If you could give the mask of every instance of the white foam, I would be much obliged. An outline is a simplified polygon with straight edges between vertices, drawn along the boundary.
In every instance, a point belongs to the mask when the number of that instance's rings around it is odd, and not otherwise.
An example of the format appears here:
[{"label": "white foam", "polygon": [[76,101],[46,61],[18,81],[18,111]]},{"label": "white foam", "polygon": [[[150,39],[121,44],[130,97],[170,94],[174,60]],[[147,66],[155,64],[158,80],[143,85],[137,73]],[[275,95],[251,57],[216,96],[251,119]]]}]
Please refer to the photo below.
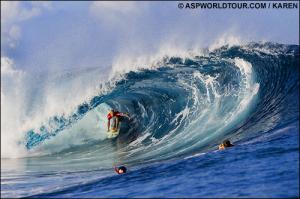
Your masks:
[{"label": "white foam", "polygon": [[22,82],[26,75],[24,72],[15,68],[15,65],[13,60],[7,57],[1,57],[1,120],[1,157],[5,158],[12,157],[17,157],[26,154],[26,151],[24,147],[18,147],[18,141],[22,140],[23,134],[21,133],[22,127],[22,122],[24,119],[24,114],[23,107],[24,103],[23,99],[25,94],[23,89],[24,89]]},{"label": "white foam", "polygon": [[98,85],[106,80],[105,75],[102,70],[80,71],[78,76],[75,72],[69,73],[65,76],[56,76],[50,75],[37,77],[37,74],[31,74],[19,69],[12,59],[5,57],[1,57],[1,138],[1,157],[8,158],[24,157],[29,155],[23,144],[19,143],[24,141],[25,132],[32,129],[39,133],[39,128],[43,125],[51,129],[48,123],[49,119],[54,116],[62,116],[67,117],[76,111],[77,107],[86,101],[89,101],[91,97],[95,96],[101,93],[109,92],[113,84],[103,84],[100,88]]},{"label": "white foam", "polygon": [[206,154],[207,153],[196,153],[196,154],[189,156],[188,156],[183,159],[189,159],[194,157],[198,157]]},{"label": "white foam", "polygon": [[143,69],[156,69],[162,65],[164,60],[171,57],[179,57],[183,59],[192,57],[196,55],[200,55],[204,53],[201,48],[197,47],[190,49],[183,47],[173,45],[168,43],[169,44],[162,44],[158,51],[147,54],[137,55],[133,55],[128,52],[119,55],[114,61],[112,65],[112,70],[110,76],[111,77],[118,75],[121,75],[130,71],[137,71]]},{"label": "white foam", "polygon": [[215,41],[209,46],[209,50],[212,51],[213,51],[221,47],[226,46],[230,47],[238,45],[242,45],[246,42],[239,36],[235,35],[231,33],[226,32],[222,34],[222,35],[215,39]]}]

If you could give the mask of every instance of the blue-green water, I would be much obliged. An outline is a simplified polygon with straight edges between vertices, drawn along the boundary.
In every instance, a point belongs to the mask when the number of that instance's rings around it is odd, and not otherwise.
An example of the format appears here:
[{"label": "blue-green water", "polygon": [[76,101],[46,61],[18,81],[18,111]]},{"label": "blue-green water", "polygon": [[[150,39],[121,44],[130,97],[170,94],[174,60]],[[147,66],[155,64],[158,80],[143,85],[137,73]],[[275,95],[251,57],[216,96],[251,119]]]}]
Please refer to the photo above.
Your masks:
[{"label": "blue-green water", "polygon": [[[116,80],[109,92],[95,96],[88,101],[78,105],[72,114],[51,116],[42,126],[33,126],[25,132],[26,137],[18,143],[27,148],[28,153],[36,156],[16,159],[1,159],[1,197],[8,197],[224,197],[299,197],[299,46],[268,43],[264,44],[253,43],[245,46],[224,47],[211,52],[207,51],[188,57],[168,57],[161,61],[155,68],[126,73],[121,79]],[[106,113],[111,108],[128,112],[133,120],[123,122],[119,136],[115,139],[106,139]],[[218,143],[227,138],[231,140],[235,146],[224,151],[216,151]],[[125,164],[129,171],[123,175],[118,175],[112,170],[115,164]]]}]

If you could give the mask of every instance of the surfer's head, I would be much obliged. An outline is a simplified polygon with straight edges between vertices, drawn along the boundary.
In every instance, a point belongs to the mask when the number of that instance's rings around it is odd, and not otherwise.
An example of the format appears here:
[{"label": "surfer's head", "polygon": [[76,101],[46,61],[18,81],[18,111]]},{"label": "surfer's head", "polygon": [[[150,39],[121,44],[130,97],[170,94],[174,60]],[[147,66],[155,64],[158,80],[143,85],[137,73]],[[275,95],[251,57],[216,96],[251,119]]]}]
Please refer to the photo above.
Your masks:
[{"label": "surfer's head", "polygon": [[227,139],[223,141],[219,146],[219,150],[222,150],[228,147],[231,147],[235,145],[231,144],[231,142]]}]

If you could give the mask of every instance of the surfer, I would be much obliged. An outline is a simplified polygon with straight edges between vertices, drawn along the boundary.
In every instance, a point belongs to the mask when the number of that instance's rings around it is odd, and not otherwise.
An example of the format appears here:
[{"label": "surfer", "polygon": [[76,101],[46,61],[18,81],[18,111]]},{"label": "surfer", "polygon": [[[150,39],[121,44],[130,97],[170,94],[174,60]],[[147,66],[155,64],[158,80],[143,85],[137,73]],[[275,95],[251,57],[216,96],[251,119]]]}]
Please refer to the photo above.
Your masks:
[{"label": "surfer", "polygon": [[125,166],[118,166],[120,167],[115,167],[115,171],[119,174],[121,174],[126,173],[127,169]]},{"label": "surfer", "polygon": [[117,129],[119,128],[119,124],[121,119],[121,117],[126,117],[130,119],[129,115],[127,114],[129,113],[124,113],[117,111],[116,111],[113,109],[111,109],[107,116],[108,121],[107,126],[107,130],[109,133],[110,129],[110,121],[112,118],[112,127],[113,129]]},{"label": "surfer", "polygon": [[219,146],[219,150],[224,150],[226,148],[234,146],[235,145],[231,144],[231,142],[227,139],[223,141]]}]

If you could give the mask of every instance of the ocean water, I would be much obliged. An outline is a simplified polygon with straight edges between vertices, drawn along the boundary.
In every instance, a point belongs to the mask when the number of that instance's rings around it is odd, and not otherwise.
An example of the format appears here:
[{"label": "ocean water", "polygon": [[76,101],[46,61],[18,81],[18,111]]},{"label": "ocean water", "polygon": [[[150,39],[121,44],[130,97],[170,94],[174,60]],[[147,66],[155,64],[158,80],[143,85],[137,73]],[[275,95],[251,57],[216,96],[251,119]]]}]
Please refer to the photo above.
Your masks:
[{"label": "ocean water", "polygon": [[[23,138],[17,141],[17,146],[26,150],[26,155],[17,158],[1,157],[1,197],[55,197],[224,197],[299,197],[299,46],[268,43],[251,43],[243,46],[226,46],[213,50],[204,49],[198,52],[184,56],[166,56],[151,65],[128,71],[104,84],[102,92],[79,104],[75,110],[67,114],[59,115],[51,115],[42,123],[34,124],[23,132]],[[106,114],[110,108],[128,112],[133,117],[131,121],[122,121],[120,135],[114,139],[106,139]],[[235,146],[222,151],[217,151],[217,145],[225,139],[230,139]],[[121,175],[115,174],[113,165],[127,165],[128,173]]]}]

